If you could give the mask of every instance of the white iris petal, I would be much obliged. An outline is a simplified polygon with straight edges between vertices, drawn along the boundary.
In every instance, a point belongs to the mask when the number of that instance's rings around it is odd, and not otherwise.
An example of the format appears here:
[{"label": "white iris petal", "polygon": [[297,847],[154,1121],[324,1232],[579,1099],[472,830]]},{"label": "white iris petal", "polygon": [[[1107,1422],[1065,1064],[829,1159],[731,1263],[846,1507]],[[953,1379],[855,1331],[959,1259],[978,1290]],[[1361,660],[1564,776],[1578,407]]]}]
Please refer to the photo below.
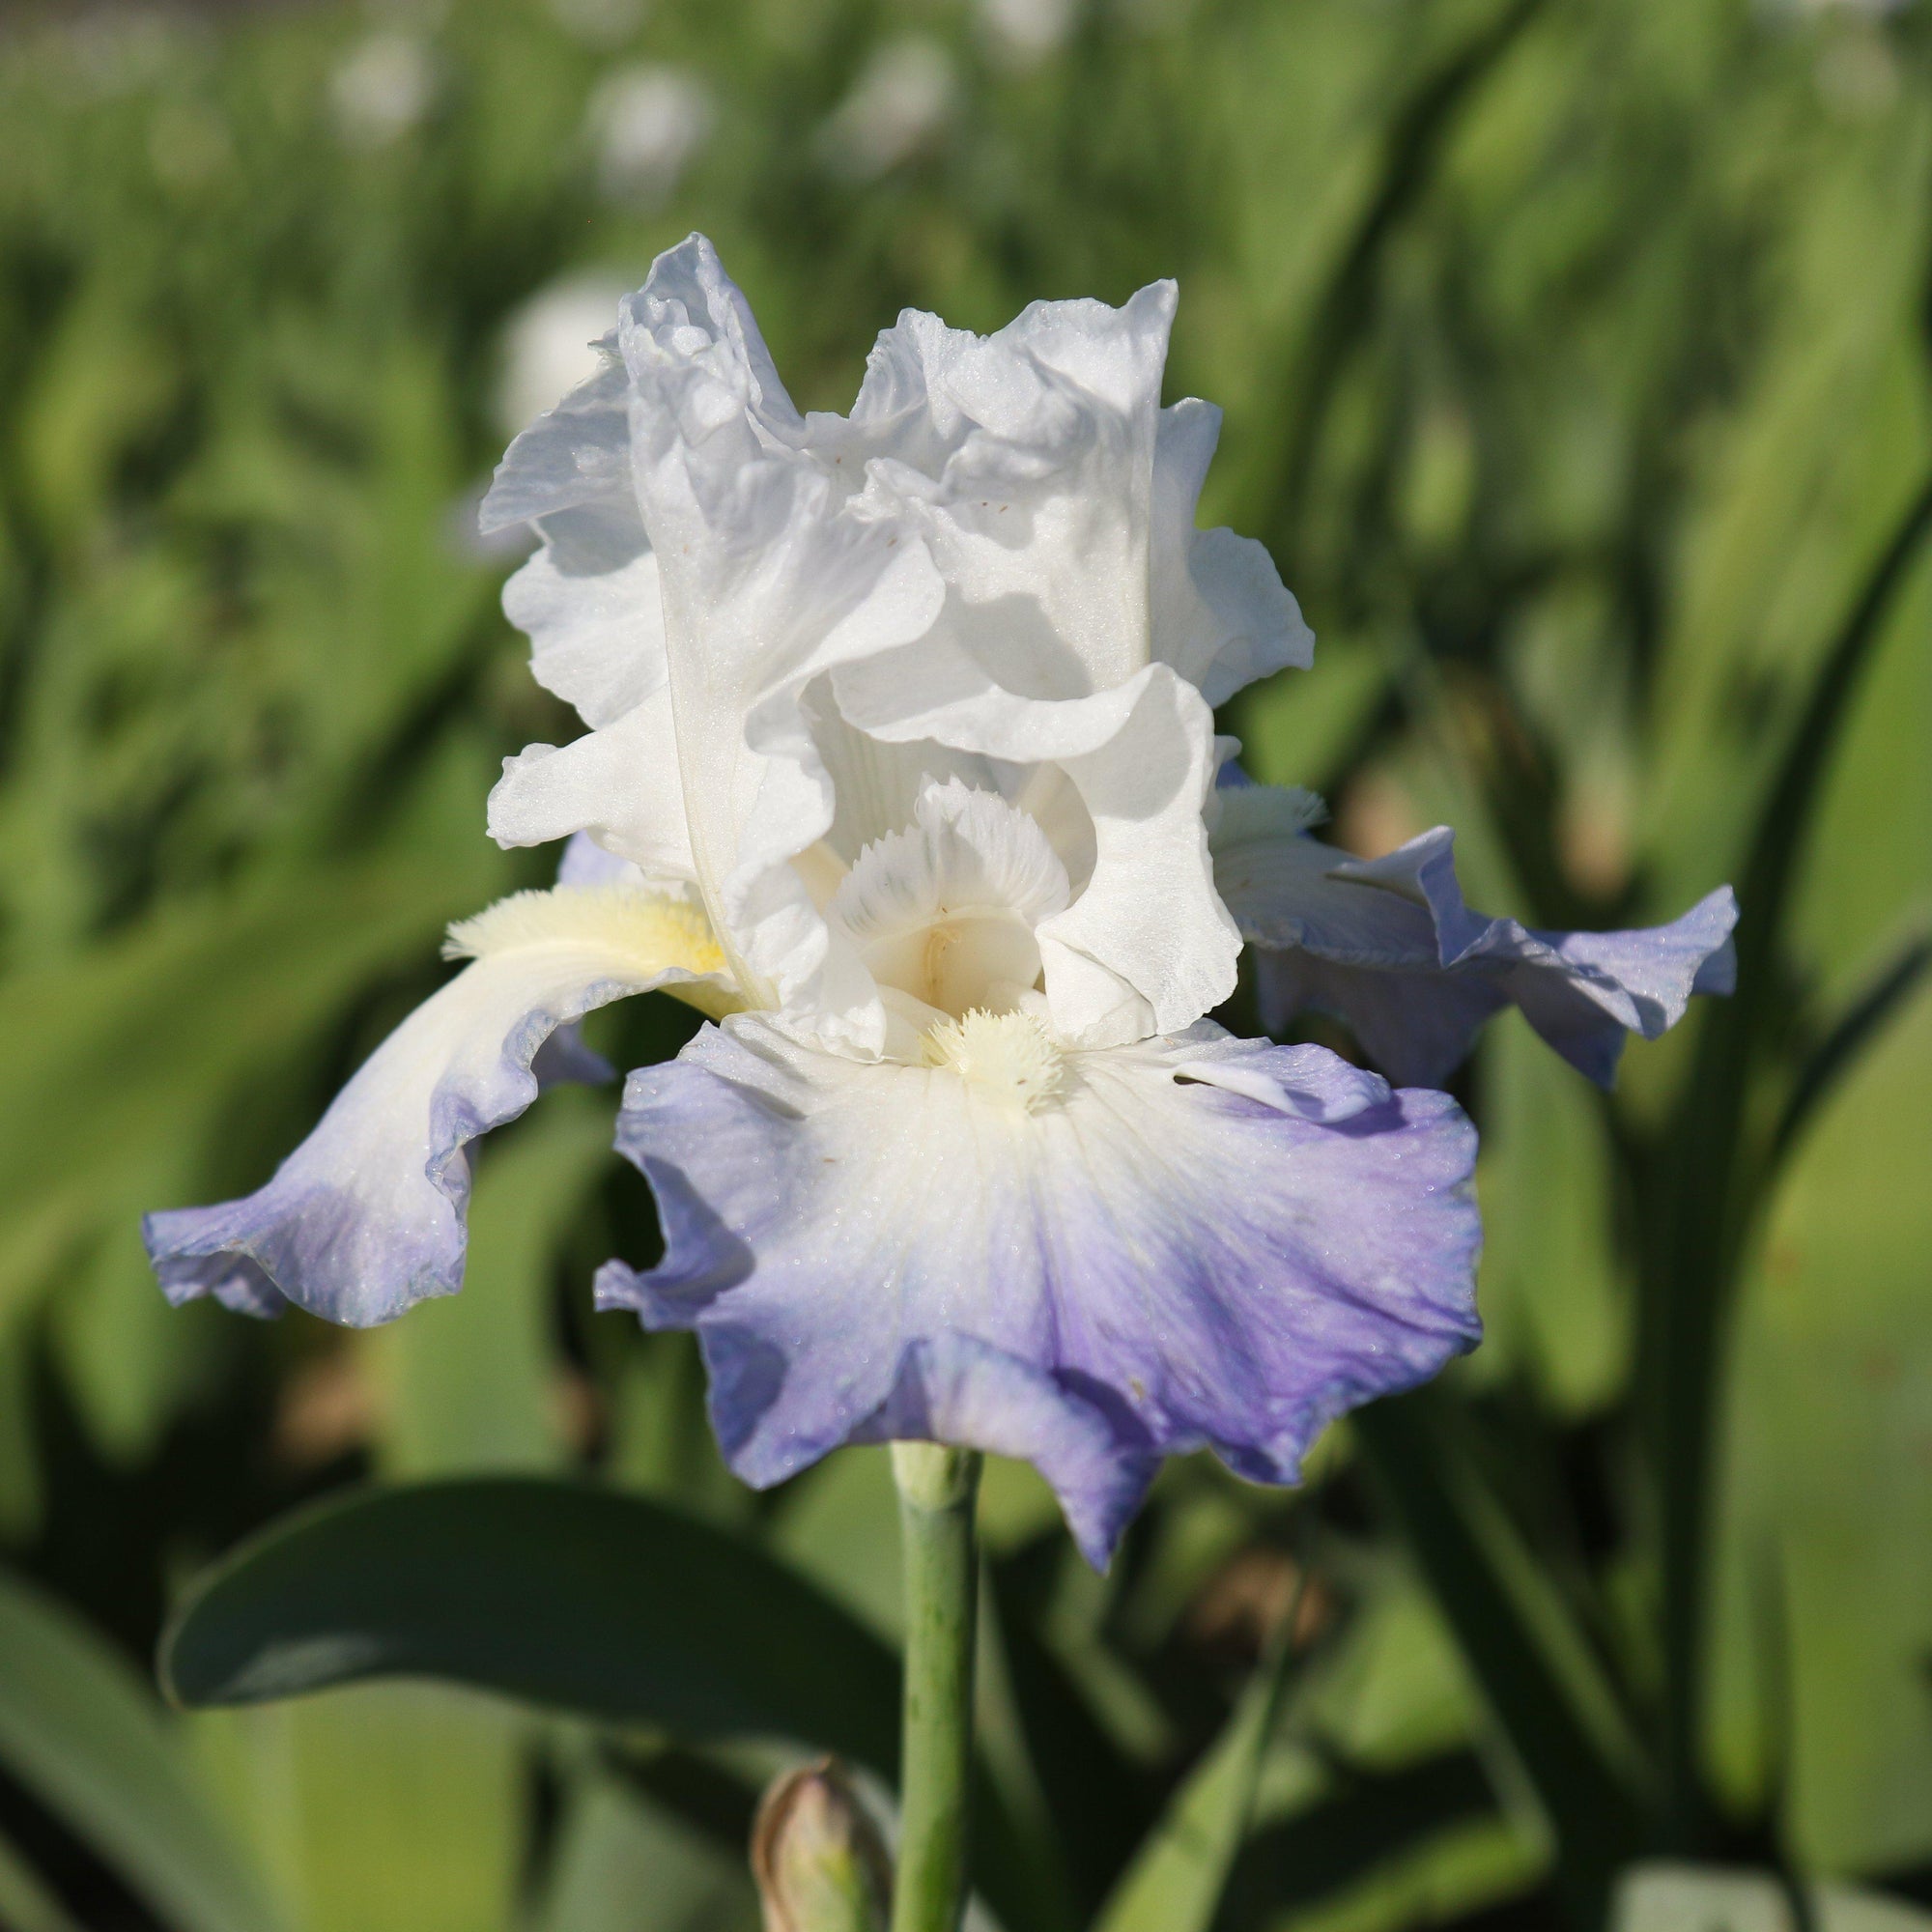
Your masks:
[{"label": "white iris petal", "polygon": [[[1059,1034],[1093,1047],[1183,1028],[1232,990],[1238,937],[1216,895],[1202,818],[1218,758],[1209,707],[1252,677],[1308,659],[1308,631],[1261,547],[1193,523],[1220,417],[1206,404],[1159,405],[1175,290],[1157,283],[1117,310],[1093,300],[1038,304],[988,338],[909,312],[880,337],[851,416],[799,413],[784,391],[748,304],[700,237],[662,256],[642,292],[624,302],[611,364],[515,444],[487,507],[490,520],[536,519],[547,548],[513,582],[508,605],[536,643],[539,674],[619,745],[528,755],[512,767],[493,806],[492,830],[507,843],[584,830],[656,877],[695,883],[749,998],[783,1012],[787,1026],[866,1059],[887,1050],[914,967],[831,917],[827,852],[840,866],[908,826],[926,781],[951,779],[1019,803],[1047,836],[1067,881],[1058,907],[981,923],[958,958],[964,976],[1041,989]],[[926,972],[919,998],[956,1014],[967,986]],[[974,961],[982,946],[1010,948],[1000,973]]]},{"label": "white iris petal", "polygon": [[852,938],[874,980],[955,1018],[974,1009],[1008,1010],[1034,988],[1042,962],[1034,928],[1065,905],[1066,872],[1036,822],[1000,798],[956,782],[929,785],[918,802],[914,825],[867,846],[831,902],[831,916]]}]

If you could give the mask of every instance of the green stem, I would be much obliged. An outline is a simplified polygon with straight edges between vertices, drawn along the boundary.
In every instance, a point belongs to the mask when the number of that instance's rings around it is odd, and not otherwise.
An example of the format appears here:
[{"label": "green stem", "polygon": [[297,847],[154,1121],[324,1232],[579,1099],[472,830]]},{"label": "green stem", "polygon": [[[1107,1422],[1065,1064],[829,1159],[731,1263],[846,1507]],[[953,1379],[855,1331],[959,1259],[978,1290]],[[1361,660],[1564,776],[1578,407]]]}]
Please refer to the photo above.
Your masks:
[{"label": "green stem", "polygon": [[923,1442],[895,1442],[891,1450],[900,1500],[906,1623],[898,1857],[891,1932],[958,1932],[967,1891],[968,1804],[973,1742],[973,1680],[978,1582],[974,1514],[981,1460],[977,1453]]}]

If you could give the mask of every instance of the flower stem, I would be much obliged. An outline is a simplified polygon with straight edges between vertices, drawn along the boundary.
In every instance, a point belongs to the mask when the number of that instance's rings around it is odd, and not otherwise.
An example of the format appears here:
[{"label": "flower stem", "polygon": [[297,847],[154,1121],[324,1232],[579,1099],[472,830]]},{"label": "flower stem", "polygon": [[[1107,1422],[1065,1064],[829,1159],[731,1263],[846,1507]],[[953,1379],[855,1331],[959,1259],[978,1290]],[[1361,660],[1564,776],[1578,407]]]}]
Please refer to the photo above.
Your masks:
[{"label": "flower stem", "polygon": [[968,1816],[973,1733],[973,1682],[978,1578],[974,1515],[981,1461],[979,1454],[925,1442],[895,1442],[891,1451],[900,1500],[907,1634],[904,1672],[899,1845],[891,1932],[957,1932],[966,1898]]}]

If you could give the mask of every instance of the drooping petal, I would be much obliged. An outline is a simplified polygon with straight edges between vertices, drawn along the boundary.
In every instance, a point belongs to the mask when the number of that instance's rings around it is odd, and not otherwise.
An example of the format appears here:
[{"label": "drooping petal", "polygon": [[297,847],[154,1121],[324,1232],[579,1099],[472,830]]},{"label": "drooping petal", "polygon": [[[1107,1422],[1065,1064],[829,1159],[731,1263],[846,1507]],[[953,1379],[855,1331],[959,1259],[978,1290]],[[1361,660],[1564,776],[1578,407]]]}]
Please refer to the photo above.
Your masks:
[{"label": "drooping petal", "polygon": [[1060,1497],[1077,1546],[1096,1569],[1105,1569],[1120,1535],[1139,1506],[1160,1463],[1158,1455],[1124,1443],[1103,1406],[1036,1364],[958,1331],[950,1331],[908,1344],[899,1355],[892,1387],[879,1407],[853,1431],[851,1441],[934,1440],[966,1445],[1034,1464]]},{"label": "drooping petal", "polygon": [[467,1143],[522,1113],[539,1091],[538,1056],[557,1031],[598,1005],[659,985],[684,981],[713,1011],[729,1009],[717,949],[692,907],[622,887],[569,888],[516,895],[452,931],[452,944],[472,962],[399,1026],[354,1077],[311,1134],[256,1194],[219,1206],[151,1213],[143,1225],[149,1252],[166,1293],[177,1303],[210,1293],[248,1313],[273,1313],[290,1300],[337,1322],[360,1327],[390,1320],[423,1297],[454,1293],[462,1283],[470,1174]]},{"label": "drooping petal", "polygon": [[1306,835],[1306,795],[1238,785],[1222,789],[1213,839],[1217,884],[1244,935],[1262,951],[1258,976],[1265,1025],[1278,1029],[1300,1007],[1331,1012],[1349,1022],[1366,1051],[1394,1080],[1438,1085],[1466,1053],[1483,1020],[1512,1003],[1564,1058],[1599,1085],[1609,1086],[1627,1035],[1655,1038],[1681,1019],[1692,993],[1730,991],[1736,902],[1728,887],[1714,892],[1676,921],[1661,927],[1605,933],[1543,932],[1467,909],[1455,875],[1452,832],[1438,827],[1377,861],[1359,861]]},{"label": "drooping petal", "polygon": [[640,1275],[614,1262],[598,1278],[601,1303],[635,1308],[648,1326],[695,1328],[711,1370],[713,1420],[732,1467],[754,1485],[778,1482],[840,1443],[912,1432],[1029,1456],[1057,1487],[1088,1555],[1101,1562],[1161,1456],[1205,1445],[1255,1480],[1292,1482],[1313,1435],[1347,1407],[1423,1378],[1475,1341],[1473,1132],[1447,1095],[1397,1092],[1320,1049],[1236,1041],[1205,1022],[1179,1038],[1067,1055],[1056,1066],[1021,1063],[1055,1052],[1044,1031],[1018,1014],[979,1021],[983,1037],[946,1065],[862,1064],[802,1045],[753,1014],[702,1032],[678,1060],[630,1076],[618,1142],[655,1189],[668,1250],[662,1265]]}]

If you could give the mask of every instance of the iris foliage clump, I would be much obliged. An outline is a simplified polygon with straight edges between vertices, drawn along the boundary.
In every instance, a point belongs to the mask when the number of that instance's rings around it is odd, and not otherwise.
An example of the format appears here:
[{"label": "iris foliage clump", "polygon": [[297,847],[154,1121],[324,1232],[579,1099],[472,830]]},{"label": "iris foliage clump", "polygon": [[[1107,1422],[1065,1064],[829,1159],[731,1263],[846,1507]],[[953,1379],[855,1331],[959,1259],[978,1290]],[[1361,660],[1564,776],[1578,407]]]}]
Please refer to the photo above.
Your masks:
[{"label": "iris foliage clump", "polygon": [[[1073,1554],[1048,1492],[1016,1463],[988,1471],[977,1886],[1009,1929],[1432,1924],[1499,1915],[1597,1926],[1634,1863],[1662,1856],[1921,1889],[1932,1853],[1925,1208],[1926,909],[1932,882],[1924,216],[1932,90],[1919,10],[1544,5],[1099,5],[1030,33],[1005,9],[465,3],[441,12],[25,15],[0,41],[0,933],[11,1046],[0,1112],[0,1919],[187,1927],[733,1926],[756,1921],[741,1851],[756,1790],[804,1747],[893,1780],[897,1530],[882,1449],[853,1448],[757,1496],[717,1460],[690,1340],[591,1315],[591,1269],[660,1251],[646,1188],[610,1152],[608,1101],[556,1092],[479,1160],[466,1293],[373,1335],[164,1309],[134,1234],[140,1210],[256,1188],[372,1046],[430,990],[440,927],[551,869],[477,836],[499,758],[577,729],[526,678],[474,509],[506,435],[581,375],[545,324],[622,290],[694,225],[717,238],[803,408],[846,406],[871,336],[907,303],[989,330],[1034,298],[1182,285],[1167,394],[1213,396],[1229,419],[1203,517],[1264,539],[1321,639],[1316,655],[1225,708],[1251,776],[1328,796],[1331,842],[1371,855],[1451,822],[1470,900],[1542,929],[1658,923],[1725,878],[1739,886],[1738,994],[1629,1054],[1605,1100],[1506,1014],[1456,1086],[1482,1132],[1484,1349],[1436,1385],[1331,1431],[1296,1492],[1247,1488],[1203,1460],[1169,1466],[1102,1579]],[[592,1042],[623,1067],[668,1060],[694,1022],[657,997],[594,1019]],[[370,1475],[402,1486],[285,1528],[191,1591],[213,1558],[296,1505]],[[510,1701],[384,1682],[284,1703],[292,1691],[401,1673],[509,1693]],[[185,1716],[163,1717],[138,1662],[185,1605],[162,1662]],[[1268,984],[1244,983],[1221,1016],[1245,1036],[1273,1016]]]}]

